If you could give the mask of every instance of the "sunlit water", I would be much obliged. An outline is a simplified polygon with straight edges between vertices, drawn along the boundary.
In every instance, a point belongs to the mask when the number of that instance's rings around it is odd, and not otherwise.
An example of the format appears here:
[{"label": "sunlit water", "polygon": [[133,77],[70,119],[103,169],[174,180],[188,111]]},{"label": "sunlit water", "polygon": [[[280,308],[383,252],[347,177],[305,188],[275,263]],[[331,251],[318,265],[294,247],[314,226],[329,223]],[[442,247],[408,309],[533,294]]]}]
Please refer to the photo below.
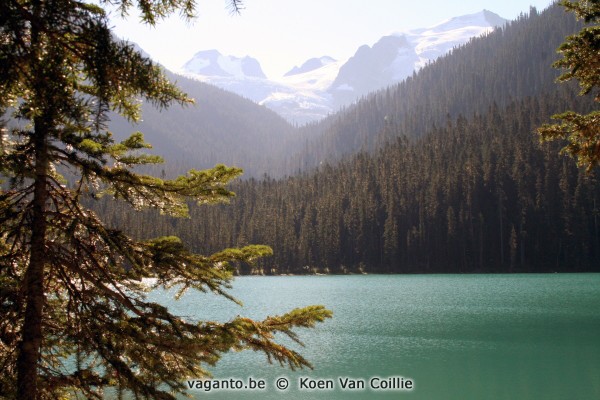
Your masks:
[{"label": "sunlit water", "polygon": [[[264,391],[188,391],[197,398],[220,399],[345,399],[393,398],[401,399],[600,399],[600,274],[517,275],[393,275],[277,277],[242,277],[235,280],[231,294],[244,302],[243,308],[216,296],[189,292],[179,301],[170,300],[170,293],[156,292],[151,296],[181,315],[193,318],[225,321],[237,315],[261,319],[269,315],[280,314],[300,305],[323,304],[334,312],[333,318],[311,330],[300,330],[301,337],[307,346],[300,351],[316,366],[314,370],[292,371],[267,363],[263,354],[248,352],[227,354],[212,371],[216,379],[235,378],[247,383],[249,378],[264,380],[267,387]],[[401,377],[414,383],[413,390],[372,390],[369,384],[373,377]],[[334,390],[304,390],[298,386],[302,377],[332,380]],[[342,390],[339,379],[346,377],[364,381],[366,389],[354,391]],[[286,378],[290,385],[284,392],[275,387],[277,378]]]}]

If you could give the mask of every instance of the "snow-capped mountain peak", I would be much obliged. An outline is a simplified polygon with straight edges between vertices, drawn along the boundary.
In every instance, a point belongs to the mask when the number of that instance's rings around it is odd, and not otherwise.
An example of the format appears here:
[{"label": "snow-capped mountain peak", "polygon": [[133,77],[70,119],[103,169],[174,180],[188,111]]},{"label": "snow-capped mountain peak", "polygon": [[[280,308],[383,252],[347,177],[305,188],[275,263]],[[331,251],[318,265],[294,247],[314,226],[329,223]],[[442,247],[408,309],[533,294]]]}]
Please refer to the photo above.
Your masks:
[{"label": "snow-capped mountain peak", "polygon": [[207,76],[230,77],[238,79],[251,78],[267,79],[259,63],[256,59],[247,56],[242,58],[231,56],[225,56],[216,50],[205,50],[197,53],[183,66],[183,70],[187,73],[196,75]]},{"label": "snow-capped mountain peak", "polygon": [[494,13],[485,10],[480,12],[449,19],[431,27],[396,33],[382,38],[371,47],[365,45],[358,49],[354,56],[341,68],[338,76],[330,89],[337,106],[346,104],[361,96],[395,82],[401,81],[430,62],[447,53],[454,48],[467,42],[470,38],[480,36],[492,30],[497,26],[503,25],[506,21]]},{"label": "snow-capped mountain peak", "polygon": [[470,27],[487,27],[492,28],[504,25],[507,21],[491,11],[483,10],[482,11],[475,13],[451,18],[441,22],[431,27],[425,29],[425,31],[433,33],[444,33],[458,29],[464,29]]}]

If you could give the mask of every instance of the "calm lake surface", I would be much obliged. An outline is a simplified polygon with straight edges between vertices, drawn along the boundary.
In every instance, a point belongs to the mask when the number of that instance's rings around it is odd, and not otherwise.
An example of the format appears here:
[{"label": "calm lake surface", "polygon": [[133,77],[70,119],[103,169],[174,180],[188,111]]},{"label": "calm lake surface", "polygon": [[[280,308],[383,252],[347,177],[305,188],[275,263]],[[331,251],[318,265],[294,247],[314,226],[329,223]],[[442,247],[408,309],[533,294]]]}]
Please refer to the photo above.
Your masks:
[{"label": "calm lake surface", "polygon": [[[300,306],[323,304],[334,312],[334,317],[313,329],[299,330],[306,347],[300,350],[315,366],[314,370],[292,371],[267,363],[264,355],[252,352],[228,353],[212,371],[216,379],[233,378],[247,382],[249,377],[265,380],[267,389],[263,391],[215,391],[189,390],[197,398],[220,399],[375,399],[600,399],[600,274],[526,274],[522,275],[403,275],[252,277],[237,277],[231,293],[245,304],[243,308],[216,296],[190,292],[178,301],[170,300],[170,292],[154,292],[151,296],[183,316],[224,321],[238,315],[261,319],[269,315],[280,314]],[[401,377],[414,381],[413,391],[372,390],[369,383],[373,377]],[[300,378],[331,380],[334,384],[334,390],[304,390],[299,387]],[[356,391],[342,390],[339,377],[365,381],[365,389]],[[290,384],[286,391],[278,391],[275,386],[277,378],[286,378]]]}]

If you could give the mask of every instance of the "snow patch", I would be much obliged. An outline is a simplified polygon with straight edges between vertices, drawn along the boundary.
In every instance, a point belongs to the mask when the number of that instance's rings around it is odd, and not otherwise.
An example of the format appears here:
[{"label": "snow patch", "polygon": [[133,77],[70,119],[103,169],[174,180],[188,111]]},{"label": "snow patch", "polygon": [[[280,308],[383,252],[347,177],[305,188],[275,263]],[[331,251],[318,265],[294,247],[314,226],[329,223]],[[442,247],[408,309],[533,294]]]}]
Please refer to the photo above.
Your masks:
[{"label": "snow patch", "polygon": [[217,60],[218,65],[226,72],[235,78],[240,79],[244,78],[245,76],[242,70],[241,59],[229,56],[220,55]]},{"label": "snow patch", "polygon": [[189,61],[186,65],[186,69],[188,70],[195,71],[199,71],[206,68],[207,67],[211,64],[210,60],[202,58],[193,58],[193,59]]},{"label": "snow patch", "polygon": [[340,85],[335,88],[335,90],[346,91],[354,91],[354,88],[351,86],[345,83],[341,85]]}]

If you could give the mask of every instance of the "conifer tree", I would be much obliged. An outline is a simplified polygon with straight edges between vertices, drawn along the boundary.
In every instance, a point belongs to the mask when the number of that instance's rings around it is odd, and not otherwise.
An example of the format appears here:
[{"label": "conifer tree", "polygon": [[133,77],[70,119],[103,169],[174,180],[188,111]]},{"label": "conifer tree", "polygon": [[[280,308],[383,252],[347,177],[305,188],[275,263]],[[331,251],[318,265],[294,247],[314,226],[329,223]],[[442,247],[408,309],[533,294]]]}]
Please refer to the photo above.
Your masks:
[{"label": "conifer tree", "polygon": [[[232,277],[232,262],[248,262],[272,252],[267,246],[257,246],[229,249],[207,256],[190,253],[176,236],[140,241],[105,225],[96,214],[82,205],[82,199],[112,196],[138,209],[155,208],[168,215],[187,217],[187,202],[210,203],[225,201],[234,194],[224,186],[242,170],[221,165],[206,171],[191,170],[187,175],[172,179],[161,179],[138,172],[137,167],[162,161],[144,151],[150,147],[138,131],[119,143],[106,128],[110,112],[117,112],[134,122],[139,119],[141,97],[162,109],[174,102],[184,104],[192,101],[165,78],[160,68],[135,50],[132,45],[116,39],[111,33],[105,11],[100,6],[77,0],[4,0],[0,6],[0,114],[4,119],[0,144],[0,174],[5,180],[0,191],[0,397],[32,400],[78,396],[101,398],[107,386],[139,398],[167,399],[184,390],[185,377],[207,377],[206,364],[213,365],[224,351],[246,349],[264,352],[268,358],[293,368],[311,366],[300,354],[275,342],[274,334],[279,332],[298,341],[294,327],[312,327],[332,314],[321,306],[312,306],[260,321],[239,317],[227,323],[185,320],[144,297],[147,291],[160,286],[212,291],[232,299],[226,292]],[[187,18],[194,15],[195,0],[121,0],[100,2],[118,5],[123,14],[137,6],[145,22],[151,24],[177,11]],[[145,278],[154,278],[156,283],[149,287],[141,282]],[[237,11],[242,3],[232,0],[230,5]]]},{"label": "conifer tree", "polygon": [[[569,36],[558,50],[564,57],[554,63],[555,67],[568,70],[558,78],[561,83],[574,79],[578,81],[581,88],[580,95],[586,95],[596,91],[594,100],[600,103],[600,94],[597,90],[600,86],[600,24],[600,5],[599,1],[585,0],[574,2],[564,0],[561,4],[567,9],[575,13],[579,19],[583,19],[587,25],[579,33]],[[559,124],[546,124],[537,130],[543,140],[567,139],[568,143],[563,151],[576,158],[579,166],[585,167],[588,172],[600,163],[600,111],[594,111],[583,115],[572,111],[568,111],[552,117],[563,122]]]}]

